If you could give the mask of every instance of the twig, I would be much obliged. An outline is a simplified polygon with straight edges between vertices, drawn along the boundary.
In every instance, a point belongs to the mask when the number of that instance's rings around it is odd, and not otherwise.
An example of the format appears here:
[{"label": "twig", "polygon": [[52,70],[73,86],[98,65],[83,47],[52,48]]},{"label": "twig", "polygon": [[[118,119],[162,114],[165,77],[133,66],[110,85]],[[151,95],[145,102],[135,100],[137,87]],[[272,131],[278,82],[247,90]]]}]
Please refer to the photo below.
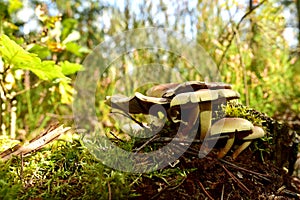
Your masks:
[{"label": "twig", "polygon": [[149,139],[142,145],[138,148],[136,150],[135,148],[135,153],[137,153],[147,145],[152,142],[155,138],[160,137],[158,136],[160,135],[156,134]]},{"label": "twig", "polygon": [[240,188],[248,195],[252,194],[251,193],[251,191],[238,179],[234,176],[235,175],[231,173],[224,165],[220,164],[221,166],[225,171],[233,180],[233,181],[237,183]]},{"label": "twig", "polygon": [[14,96],[14,97],[24,93],[28,91],[38,87],[42,82],[43,81],[39,81],[32,86],[28,88],[27,86],[25,89],[24,89],[15,93]]},{"label": "twig", "polygon": [[222,189],[221,198],[219,199],[223,200],[224,198],[224,188],[225,190],[224,183]]},{"label": "twig", "polygon": [[39,150],[41,148],[55,139],[70,129],[72,128],[68,127],[64,128],[63,125],[59,127],[52,126],[46,131],[42,133],[38,136],[32,140],[31,140],[29,144],[23,146],[17,145],[11,149],[13,149],[14,150],[9,149],[5,151],[0,154],[0,158],[1,158],[5,161],[12,157],[14,155],[21,155],[19,154],[25,155],[33,151]]},{"label": "twig", "polygon": [[[190,143],[191,141],[192,140],[187,140],[178,138],[166,137],[160,137],[156,139],[151,142],[160,143],[168,143],[172,141],[172,142],[183,143]],[[217,137],[209,137],[204,140],[207,141],[212,141],[221,139],[225,139],[229,137],[226,135],[223,136]],[[201,140],[196,139],[191,142],[193,143],[203,143],[203,141]]]},{"label": "twig", "polygon": [[238,30],[240,26],[240,25],[247,16],[249,15],[256,9],[266,2],[268,0],[264,0],[262,1],[257,5],[244,14],[237,24],[235,30],[234,28],[233,33],[230,39],[229,40],[224,52],[222,55],[220,60],[217,65],[218,69],[220,69],[220,67],[223,61],[226,54],[229,49],[236,34],[236,30]]},{"label": "twig", "polygon": [[186,179],[186,177],[184,177],[182,181],[177,185],[173,187],[168,189],[169,190],[175,190],[176,189],[184,183]]},{"label": "twig", "polygon": [[271,178],[271,176],[266,174],[263,174],[249,170],[238,166],[234,164],[229,162],[222,159],[218,159],[222,162],[229,165],[234,168],[250,173],[255,175],[259,178],[260,178],[269,182],[270,182],[272,181],[268,178]]},{"label": "twig", "polygon": [[117,140],[124,143],[125,141],[119,138],[111,131],[110,130],[110,134]]},{"label": "twig", "polygon": [[142,124],[142,123],[138,121],[129,114],[123,110],[123,109],[119,107],[118,109],[122,110],[124,112],[110,112],[113,114],[120,114],[126,117],[127,117],[132,120],[139,125],[144,128],[148,128],[146,127]]},{"label": "twig", "polygon": [[179,184],[173,187],[172,187],[169,185],[168,185],[162,189],[156,194],[149,199],[155,199],[161,195],[163,193],[168,190],[170,190],[168,191],[174,190],[178,188],[180,186],[185,182],[186,178],[184,178]]},{"label": "twig", "polygon": [[205,194],[210,200],[214,200],[214,199],[204,187],[202,183],[198,180],[197,181],[197,182]]},{"label": "twig", "polygon": [[109,196],[108,199],[111,200],[112,198],[111,187],[109,181],[107,183]]}]

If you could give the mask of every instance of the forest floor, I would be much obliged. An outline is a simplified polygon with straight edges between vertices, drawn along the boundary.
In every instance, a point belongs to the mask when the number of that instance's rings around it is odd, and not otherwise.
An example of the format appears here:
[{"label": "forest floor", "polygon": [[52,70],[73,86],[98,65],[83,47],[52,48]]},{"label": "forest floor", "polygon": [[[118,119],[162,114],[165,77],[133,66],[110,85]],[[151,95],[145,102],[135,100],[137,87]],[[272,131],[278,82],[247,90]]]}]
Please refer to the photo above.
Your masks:
[{"label": "forest floor", "polygon": [[182,156],[177,166],[181,169],[194,169],[183,178],[180,182],[176,181],[178,176],[170,177],[166,180],[151,178],[143,178],[142,182],[136,185],[135,190],[142,195],[134,199],[300,199],[300,180],[295,176],[288,175],[286,171],[277,167],[270,161],[266,160],[263,162],[258,152],[254,153],[249,149],[246,149],[234,162],[229,155],[224,159],[217,159],[215,150],[205,157],[201,158],[194,157],[187,153]]},{"label": "forest floor", "polygon": [[[252,144],[252,148],[248,148],[243,152],[239,156],[236,160],[232,160],[230,154],[223,159],[218,159],[217,154],[218,150],[214,149],[205,158],[199,158],[196,152],[187,151],[179,160],[180,162],[176,165],[180,170],[193,169],[183,178],[178,181],[178,176],[168,177],[164,179],[158,178],[143,178],[143,181],[135,185],[135,191],[141,195],[133,199],[231,199],[300,199],[300,183],[299,174],[290,175],[287,171],[276,166],[272,160],[268,156],[268,152],[255,151]],[[291,128],[299,130],[300,116],[287,114],[276,119],[287,121]],[[199,144],[193,144],[191,149],[200,149]],[[300,161],[298,156],[298,163]]]}]

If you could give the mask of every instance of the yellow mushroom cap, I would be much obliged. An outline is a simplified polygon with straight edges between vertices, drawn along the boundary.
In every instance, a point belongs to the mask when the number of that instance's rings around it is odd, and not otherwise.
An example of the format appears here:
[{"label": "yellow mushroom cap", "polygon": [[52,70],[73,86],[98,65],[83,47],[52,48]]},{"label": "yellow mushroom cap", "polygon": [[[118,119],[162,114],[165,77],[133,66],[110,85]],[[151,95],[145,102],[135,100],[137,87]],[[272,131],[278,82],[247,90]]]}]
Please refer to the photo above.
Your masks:
[{"label": "yellow mushroom cap", "polygon": [[243,140],[251,140],[263,137],[265,136],[265,132],[264,131],[261,127],[255,126],[254,126],[252,130],[252,134],[249,135],[243,138]]},{"label": "yellow mushroom cap", "polygon": [[239,132],[248,132],[251,134],[254,128],[253,124],[249,121],[245,119],[241,118],[222,118],[213,124],[210,129],[210,134],[211,136],[223,134],[227,134]]},{"label": "yellow mushroom cap", "polygon": [[234,99],[238,99],[240,98],[240,94],[236,91],[229,89],[219,89],[218,91],[219,97],[222,97],[227,99],[228,100]]},{"label": "yellow mushroom cap", "polygon": [[232,99],[237,99],[240,97],[239,93],[233,90],[229,89],[221,89],[215,90],[205,89],[201,89],[201,90],[190,92],[181,93],[177,95],[173,98],[171,102],[170,107],[181,105],[184,105],[190,103],[199,103],[203,102],[214,101],[220,99],[224,99],[224,98],[229,100]]},{"label": "yellow mushroom cap", "polygon": [[182,93],[177,95],[171,100],[170,107],[188,104],[191,103],[199,103],[204,102],[217,100],[218,98],[218,91],[216,90],[202,89],[204,90],[199,90],[194,92],[190,92]]}]

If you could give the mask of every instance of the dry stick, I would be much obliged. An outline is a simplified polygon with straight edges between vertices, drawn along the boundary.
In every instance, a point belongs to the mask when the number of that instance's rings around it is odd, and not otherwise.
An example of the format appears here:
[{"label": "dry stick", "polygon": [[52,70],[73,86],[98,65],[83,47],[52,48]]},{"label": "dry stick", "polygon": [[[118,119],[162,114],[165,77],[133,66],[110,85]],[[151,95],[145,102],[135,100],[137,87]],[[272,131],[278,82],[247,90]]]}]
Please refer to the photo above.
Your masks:
[{"label": "dry stick", "polygon": [[124,143],[125,141],[119,138],[111,131],[110,132],[110,133],[116,140]]},{"label": "dry stick", "polygon": [[[219,61],[217,66],[219,70],[220,68],[220,67],[225,57],[225,56],[231,45],[235,35],[236,35],[236,31],[234,29],[232,36],[229,40],[228,45],[227,45],[225,50],[221,57],[220,61]],[[254,8],[250,10],[244,14],[238,23],[235,29],[238,30],[240,25],[247,16],[251,14],[254,10],[261,6],[261,5],[267,1],[268,0],[264,0],[260,2],[257,6],[253,7]]]},{"label": "dry stick", "polygon": [[225,189],[224,185],[224,183],[222,189],[221,198],[219,199],[223,200],[224,198],[224,187]]},{"label": "dry stick", "polygon": [[156,194],[149,199],[156,199],[158,197],[167,190],[174,190],[178,188],[180,186],[185,182],[186,178],[184,178],[179,184],[171,188],[171,187],[172,186],[168,185],[161,190]]},{"label": "dry stick", "polygon": [[185,178],[187,177],[183,178],[183,180],[177,185],[171,188],[168,189],[171,190],[175,190],[185,182],[187,178]]},{"label": "dry stick", "polygon": [[138,148],[135,150],[135,155],[137,153],[147,145],[150,143],[151,143],[151,141],[160,136],[156,134],[153,136],[142,145]]},{"label": "dry stick", "polygon": [[238,185],[247,195],[250,195],[251,193],[251,191],[240,181],[234,176],[235,175],[231,173],[224,165],[220,164],[221,166],[225,171]]},{"label": "dry stick", "polygon": [[218,159],[222,162],[229,165],[234,168],[250,173],[255,175],[259,178],[260,178],[269,182],[270,182],[272,181],[268,178],[271,178],[271,176],[267,174],[263,174],[249,170],[238,166],[234,164],[229,162],[222,159]]},{"label": "dry stick", "polygon": [[119,110],[120,109],[122,111],[123,111],[123,113],[121,112],[111,112],[113,115],[113,113],[118,114],[120,114],[126,117],[127,117],[132,120],[139,125],[144,128],[146,128],[143,124],[135,119],[129,114],[122,109],[121,107],[117,106]]},{"label": "dry stick", "polygon": [[210,200],[214,200],[214,199],[204,187],[200,181],[198,179],[197,182],[205,194]]},{"label": "dry stick", "polygon": [[111,187],[109,181],[107,182],[109,195],[108,199],[111,200],[112,198]]},{"label": "dry stick", "polygon": [[43,81],[39,81],[32,86],[30,86],[30,88],[27,87],[24,89],[15,93],[14,96],[15,97],[26,92],[30,90],[38,87]]},{"label": "dry stick", "polygon": [[[166,137],[160,137],[156,139],[151,142],[155,143],[153,142],[158,143],[168,143],[172,141],[172,142],[185,143],[189,143],[192,141],[178,138]],[[215,137],[206,138],[205,140],[208,141],[212,141],[220,139],[226,139],[229,137],[226,135],[223,136]],[[191,142],[193,143],[203,143],[203,141],[201,140],[196,139]]]},{"label": "dry stick", "polygon": [[61,126],[56,128],[52,127],[46,132],[43,133],[37,137],[30,141],[30,143],[24,146],[16,146],[19,148],[17,148],[12,151],[9,149],[5,151],[0,154],[0,158],[1,158],[5,161],[9,159],[14,155],[18,155],[22,154],[25,155],[30,152],[38,150],[58,137],[62,134],[72,128],[68,127],[64,128],[62,124]]}]

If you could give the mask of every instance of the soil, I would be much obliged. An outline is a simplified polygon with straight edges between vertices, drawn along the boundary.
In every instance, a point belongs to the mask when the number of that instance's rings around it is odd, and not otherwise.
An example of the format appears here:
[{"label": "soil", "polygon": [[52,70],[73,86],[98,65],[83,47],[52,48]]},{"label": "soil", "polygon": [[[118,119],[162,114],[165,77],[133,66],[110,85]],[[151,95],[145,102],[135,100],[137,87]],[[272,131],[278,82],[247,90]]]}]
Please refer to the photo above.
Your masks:
[{"label": "soil", "polygon": [[135,187],[136,192],[140,194],[136,199],[300,199],[300,181],[297,177],[288,175],[287,171],[278,168],[269,160],[262,161],[259,151],[252,153],[251,149],[246,149],[234,162],[230,155],[222,159],[217,159],[217,150],[214,150],[204,158],[193,156],[188,152],[183,155],[177,165],[181,169],[196,169],[191,172],[181,181],[176,181],[177,177],[171,177],[167,180],[168,184],[160,178],[155,179],[144,177],[142,182],[138,183]]}]

